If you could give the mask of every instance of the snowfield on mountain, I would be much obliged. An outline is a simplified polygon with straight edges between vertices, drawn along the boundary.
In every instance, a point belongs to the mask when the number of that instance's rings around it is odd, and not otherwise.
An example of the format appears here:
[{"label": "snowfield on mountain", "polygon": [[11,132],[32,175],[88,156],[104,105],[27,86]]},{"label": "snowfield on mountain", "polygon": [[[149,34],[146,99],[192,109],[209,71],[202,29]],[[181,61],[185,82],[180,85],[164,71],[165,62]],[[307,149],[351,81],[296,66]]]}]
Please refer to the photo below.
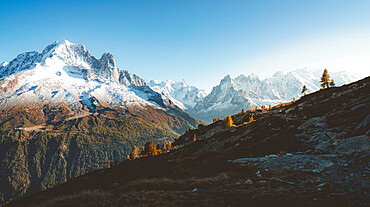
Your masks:
[{"label": "snowfield on mountain", "polygon": [[[196,102],[193,108],[190,108],[188,112],[194,117],[210,123],[213,118],[219,117],[224,118],[228,115],[238,113],[243,109],[248,110],[263,106],[267,107],[283,103],[292,101],[293,98],[298,99],[304,94],[301,93],[303,85],[306,85],[308,94],[317,91],[321,88],[319,81],[322,74],[322,70],[315,70],[306,68],[292,71],[287,73],[279,72],[275,73],[272,77],[261,80],[257,75],[253,74],[249,75],[250,76],[241,75],[233,79],[228,75],[221,80],[219,85],[213,87],[212,92],[202,99]],[[358,80],[358,78],[346,72],[338,72],[334,73],[329,73],[334,80],[336,85],[339,86]]]},{"label": "snowfield on mountain", "polygon": [[64,102],[76,112],[81,112],[87,108],[93,112],[98,103],[105,106],[118,106],[122,107],[133,106],[145,106],[149,105],[158,107],[164,109],[170,104],[169,98],[152,90],[145,83],[141,78],[126,71],[119,70],[116,65],[112,54],[108,53],[103,54],[101,58],[97,59],[90,54],[83,45],[79,45],[65,41],[55,42],[44,49],[42,53],[34,52],[28,52],[21,54],[8,64],[3,64],[0,68],[0,108],[5,108],[14,106],[18,104],[44,104],[50,102],[55,103]]}]

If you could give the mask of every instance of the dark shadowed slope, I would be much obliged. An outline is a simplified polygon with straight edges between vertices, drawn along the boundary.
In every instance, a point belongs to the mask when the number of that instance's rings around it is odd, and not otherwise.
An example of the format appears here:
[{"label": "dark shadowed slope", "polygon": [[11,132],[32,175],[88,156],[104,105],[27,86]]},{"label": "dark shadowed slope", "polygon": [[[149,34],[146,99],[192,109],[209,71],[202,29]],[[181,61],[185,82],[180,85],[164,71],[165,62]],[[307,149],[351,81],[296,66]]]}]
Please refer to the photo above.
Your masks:
[{"label": "dark shadowed slope", "polygon": [[[10,204],[10,206],[171,206],[332,206],[368,206],[369,178],[369,107],[370,77],[338,88],[325,89],[308,95],[293,103],[267,110],[260,110],[232,115],[235,126],[226,127],[224,120],[189,131],[175,141],[173,150],[166,154],[124,162],[113,168],[100,170],[76,178],[66,183]],[[249,120],[253,114],[253,122]]]}]

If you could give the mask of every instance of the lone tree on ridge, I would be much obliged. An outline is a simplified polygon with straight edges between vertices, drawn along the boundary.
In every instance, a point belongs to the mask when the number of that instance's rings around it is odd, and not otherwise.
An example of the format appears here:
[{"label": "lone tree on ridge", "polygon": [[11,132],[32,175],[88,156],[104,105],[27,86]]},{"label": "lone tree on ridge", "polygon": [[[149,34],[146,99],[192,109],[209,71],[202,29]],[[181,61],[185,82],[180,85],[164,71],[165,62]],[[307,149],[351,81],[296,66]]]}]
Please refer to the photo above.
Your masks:
[{"label": "lone tree on ridge", "polygon": [[328,88],[329,88],[330,78],[330,74],[329,76],[328,71],[325,67],[323,74],[321,78],[321,81],[320,82],[323,89]]},{"label": "lone tree on ridge", "polygon": [[302,89],[302,92],[300,93],[304,93],[305,96],[306,94],[307,89],[305,85],[304,85]]}]

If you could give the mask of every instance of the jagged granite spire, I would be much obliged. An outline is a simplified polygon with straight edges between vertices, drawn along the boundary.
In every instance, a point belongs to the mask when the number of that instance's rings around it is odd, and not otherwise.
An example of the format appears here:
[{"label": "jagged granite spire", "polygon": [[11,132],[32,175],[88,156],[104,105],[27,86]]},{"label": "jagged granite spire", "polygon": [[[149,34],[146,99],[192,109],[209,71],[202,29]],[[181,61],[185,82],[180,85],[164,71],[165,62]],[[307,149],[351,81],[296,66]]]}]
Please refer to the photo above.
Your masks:
[{"label": "jagged granite spire", "polygon": [[[3,64],[0,69],[0,108],[8,107],[16,105],[20,103],[35,104],[47,102],[64,102],[69,106],[80,110],[84,110],[84,105],[92,111],[92,100],[96,100],[101,104],[108,106],[119,106],[126,107],[131,105],[144,106],[150,104],[166,109],[169,106],[173,104],[166,95],[161,94],[154,91],[146,85],[145,81],[136,75],[130,73],[126,70],[122,71],[118,69],[113,56],[111,53],[104,53],[99,60],[90,54],[84,45],[72,43],[66,40],[54,42],[46,47],[41,53],[35,52],[27,52],[19,55],[8,64]],[[10,95],[15,92],[16,96]]]}]

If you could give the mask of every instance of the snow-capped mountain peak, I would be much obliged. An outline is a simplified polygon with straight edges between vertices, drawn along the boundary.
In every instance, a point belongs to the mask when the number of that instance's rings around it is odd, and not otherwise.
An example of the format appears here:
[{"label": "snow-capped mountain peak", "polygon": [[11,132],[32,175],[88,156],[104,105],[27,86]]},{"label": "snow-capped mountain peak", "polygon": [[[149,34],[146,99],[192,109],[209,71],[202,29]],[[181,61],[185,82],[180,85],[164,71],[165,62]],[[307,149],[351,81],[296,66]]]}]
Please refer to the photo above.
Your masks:
[{"label": "snow-capped mountain peak", "polygon": [[259,77],[254,73],[251,74],[247,77],[250,79],[259,79]]},{"label": "snow-capped mountain peak", "polygon": [[189,85],[183,80],[180,82],[178,82],[170,80],[163,81],[157,80],[152,80],[148,82],[148,84],[151,88],[159,93],[165,94],[167,96],[178,106],[183,109],[189,109],[195,106],[196,103],[201,100],[207,95],[205,91],[197,88],[193,86]]},{"label": "snow-capped mountain peak", "polygon": [[10,63],[6,61],[4,61],[0,66],[0,67],[4,67],[8,65]]},{"label": "snow-capped mountain peak", "polygon": [[232,79],[230,75],[226,75],[220,82],[220,86],[221,86],[223,90],[225,90],[231,87],[232,88],[235,90],[237,90],[237,86],[236,85]]},{"label": "snow-capped mountain peak", "polygon": [[[249,76],[241,75],[234,79],[233,79],[228,75],[221,80],[219,85],[213,87],[212,92],[199,102],[190,110],[190,114],[197,118],[210,123],[213,117],[224,117],[230,114],[238,113],[242,109],[254,108],[256,106],[260,107],[263,106],[276,105],[285,102],[289,102],[294,98],[298,99],[299,97],[303,95],[301,92],[303,85],[306,85],[308,94],[320,89],[320,85],[319,81],[323,71],[321,70],[314,70],[307,68],[303,68],[288,72],[284,72],[280,71],[275,73],[272,77],[261,80],[257,75],[253,73]],[[339,86],[359,79],[345,72],[329,72],[330,76],[334,79],[335,84]]]},{"label": "snow-capped mountain peak", "polygon": [[140,106],[152,105],[162,108],[166,108],[173,103],[165,96],[154,91],[146,85],[144,80],[139,77],[124,70],[119,70],[116,65],[113,55],[109,53],[104,53],[100,59],[96,59],[84,46],[64,40],[62,41],[57,41],[47,46],[42,53],[34,52],[28,52],[20,54],[8,64],[3,64],[0,68],[0,108],[9,107],[22,103],[33,104],[37,104],[51,102],[53,103],[64,102],[71,107],[81,111],[86,105],[90,110],[94,110],[92,99],[107,106],[118,106],[125,107],[133,105]]}]

